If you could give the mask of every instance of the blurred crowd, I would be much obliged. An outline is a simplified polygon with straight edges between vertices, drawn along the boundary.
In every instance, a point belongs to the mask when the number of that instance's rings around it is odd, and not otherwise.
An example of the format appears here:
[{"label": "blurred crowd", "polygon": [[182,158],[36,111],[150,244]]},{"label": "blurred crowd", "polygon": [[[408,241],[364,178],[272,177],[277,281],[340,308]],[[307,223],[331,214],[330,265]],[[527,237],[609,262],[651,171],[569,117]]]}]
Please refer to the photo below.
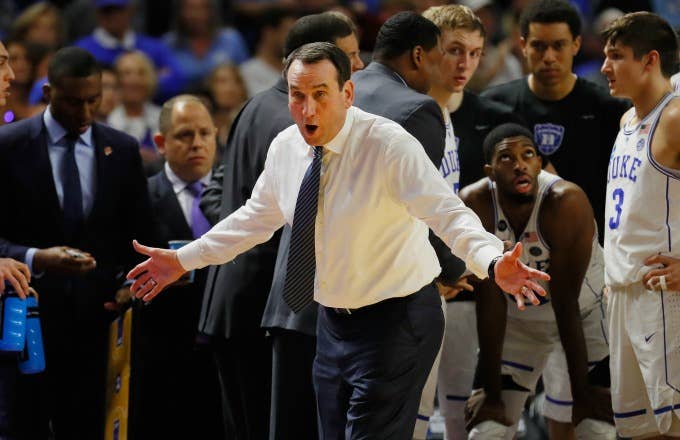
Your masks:
[{"label": "blurred crowd", "polygon": [[[405,10],[420,12],[432,6],[456,2],[441,0],[366,0],[344,1],[331,0],[279,1],[240,0],[229,2],[218,0],[172,0],[171,5],[162,0],[84,0],[40,2],[6,0],[0,3],[0,35],[7,44],[16,77],[0,124],[10,123],[39,113],[47,106],[42,91],[51,55],[61,47],[73,44],[89,50],[105,68],[102,103],[97,119],[132,135],[139,140],[146,172],[150,175],[159,170],[162,162],[151,137],[157,128],[159,105],[169,98],[181,93],[191,93],[202,97],[209,106],[218,129],[218,159],[226,143],[232,121],[247,99],[275,84],[280,75],[284,40],[291,26],[298,17],[311,13],[336,10],[349,16],[357,25],[360,38],[361,57],[367,65],[379,27],[388,17]],[[459,0],[480,16],[488,35],[484,56],[467,88],[475,92],[522,77],[527,71],[520,49],[518,19],[529,0]],[[575,0],[584,21],[581,49],[574,61],[574,72],[579,76],[607,85],[599,70],[602,62],[602,43],[598,34],[608,23],[624,13],[636,10],[649,10],[663,14],[674,25],[680,25],[680,15],[669,3],[658,0]]]}]

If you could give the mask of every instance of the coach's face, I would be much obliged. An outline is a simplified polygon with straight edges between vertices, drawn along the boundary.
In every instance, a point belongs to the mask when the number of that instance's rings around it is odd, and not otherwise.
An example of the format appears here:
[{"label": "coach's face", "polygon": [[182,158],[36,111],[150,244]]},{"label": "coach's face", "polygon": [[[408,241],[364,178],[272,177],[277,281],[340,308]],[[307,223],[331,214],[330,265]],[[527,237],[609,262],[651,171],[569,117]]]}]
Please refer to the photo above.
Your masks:
[{"label": "coach's face", "polygon": [[75,134],[82,134],[88,129],[94,120],[101,102],[102,88],[101,73],[98,72],[86,77],[65,77],[60,79],[54,84],[44,84],[43,91],[49,102],[53,116],[68,133]]},{"label": "coach's face", "polygon": [[324,146],[335,137],[344,125],[347,110],[353,103],[353,83],[349,80],[342,85],[338,84],[338,73],[333,63],[328,60],[305,64],[298,60],[291,62],[287,75],[289,90],[289,110],[306,143],[311,146]]},{"label": "coach's face", "polygon": [[10,82],[14,80],[15,76],[9,62],[9,55],[7,50],[4,45],[0,41],[0,107],[6,105],[6,102],[9,95]]}]

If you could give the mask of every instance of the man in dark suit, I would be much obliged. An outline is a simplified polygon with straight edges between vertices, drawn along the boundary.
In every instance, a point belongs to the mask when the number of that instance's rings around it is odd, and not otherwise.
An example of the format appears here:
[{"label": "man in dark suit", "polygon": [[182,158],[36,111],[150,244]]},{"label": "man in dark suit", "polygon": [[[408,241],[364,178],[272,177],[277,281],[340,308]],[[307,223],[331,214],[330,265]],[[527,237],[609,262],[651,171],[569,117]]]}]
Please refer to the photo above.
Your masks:
[{"label": "man in dark suit", "polygon": [[352,79],[355,84],[355,105],[365,111],[385,117],[399,123],[422,144],[426,152],[434,164],[439,168],[444,152],[445,130],[441,109],[434,99],[426,95],[430,88],[431,77],[439,67],[441,56],[441,47],[439,41],[440,30],[432,22],[413,12],[402,12],[393,16],[384,23],[380,30],[374,47],[373,60],[365,69],[353,75]]},{"label": "man in dark suit", "polygon": [[[139,339],[139,351],[137,356],[139,397],[135,420],[139,423],[138,438],[191,439],[200,425],[202,439],[224,439],[217,372],[207,345],[197,334],[197,326],[207,270],[198,270],[178,286],[170,288],[166,296],[141,309],[138,331]],[[166,158],[164,169],[149,179],[149,191],[156,226],[155,231],[160,246],[168,246],[171,241],[188,241],[199,237],[210,225],[198,206],[201,191],[210,180],[216,149],[216,130],[209,112],[196,96],[180,95],[166,102],[161,109],[159,121],[160,132],[155,134],[154,141],[159,151]],[[167,416],[183,414],[168,424]]]},{"label": "man in dark suit", "polygon": [[[403,12],[394,15],[383,24],[377,37],[373,55],[373,61],[363,70],[353,75],[352,79],[355,84],[355,100],[354,105],[365,111],[385,117],[398,123],[418,140],[435,166],[439,168],[443,160],[446,135],[442,111],[434,99],[426,95],[430,89],[432,76],[438,74],[442,53],[440,43],[440,30],[434,23],[418,14],[411,12]],[[431,242],[439,258],[442,272],[438,279],[440,283],[451,286],[455,284],[464,270],[464,265],[460,259],[454,257],[442,241],[431,233]]]},{"label": "man in dark suit", "polygon": [[[7,256],[26,262],[34,273],[33,284],[40,293],[40,309],[47,367],[47,376],[30,378],[39,391],[31,391],[31,405],[22,412],[28,419],[19,424],[23,431],[21,437],[46,439],[50,419],[56,439],[94,439],[102,437],[108,325],[110,320],[104,304],[130,294],[124,285],[126,270],[138,260],[129,243],[134,236],[151,237],[151,224],[138,212],[150,212],[149,200],[137,144],[131,137],[94,122],[102,91],[100,69],[95,59],[86,51],[71,47],[58,51],[50,64],[44,92],[50,103],[43,114],[0,128],[0,197],[12,213],[1,216],[0,224]],[[24,394],[20,382],[19,395]]]},{"label": "man in dark suit", "polygon": [[[316,307],[312,304],[295,315],[281,298],[285,268],[285,258],[277,257],[279,232],[272,239],[241,255],[230,263],[210,269],[199,329],[219,339],[216,351],[223,387],[224,401],[232,403],[225,413],[233,413],[236,419],[226,420],[237,425],[238,439],[266,438],[261,421],[268,404],[261,400],[269,396],[269,378],[271,373],[271,416],[268,438],[277,440],[296,439],[312,439],[316,437],[315,405],[311,371],[315,348]],[[247,200],[263,168],[269,145],[278,133],[293,124],[288,108],[288,87],[283,77],[276,85],[252,98],[242,110],[234,123],[224,158],[223,171],[216,173],[203,198],[202,207],[213,223],[235,211]],[[347,54],[355,71],[364,66],[358,56],[358,41],[355,27],[346,17],[329,12],[302,17],[294,24],[287,37],[284,50],[286,56],[303,44],[320,41],[333,42]],[[286,255],[290,228],[284,228],[280,247]],[[272,336],[272,349],[264,338],[264,330],[260,328],[260,318]],[[303,423],[299,422],[300,413],[309,415]],[[256,121],[267,121],[266,129]]]}]

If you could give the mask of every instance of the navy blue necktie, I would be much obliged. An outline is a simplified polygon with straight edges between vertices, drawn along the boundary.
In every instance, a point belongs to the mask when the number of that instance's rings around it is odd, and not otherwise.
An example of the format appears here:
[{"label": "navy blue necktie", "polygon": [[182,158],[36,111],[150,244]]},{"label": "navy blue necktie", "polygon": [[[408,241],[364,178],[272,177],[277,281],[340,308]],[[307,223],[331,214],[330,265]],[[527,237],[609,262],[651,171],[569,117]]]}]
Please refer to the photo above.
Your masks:
[{"label": "navy blue necktie", "polygon": [[314,281],[316,269],[315,260],[315,221],[317,213],[321,164],[323,147],[317,146],[314,150],[314,158],[304,176],[298,195],[295,208],[286,274],[284,287],[283,298],[292,310],[297,313],[313,300],[314,290]]},{"label": "navy blue necktie", "polygon": [[61,178],[63,189],[63,205],[64,225],[65,235],[67,240],[71,240],[75,237],[83,222],[84,217],[83,212],[83,199],[79,172],[75,157],[75,146],[78,140],[78,136],[67,134],[64,138],[67,149],[62,161],[61,174]]}]

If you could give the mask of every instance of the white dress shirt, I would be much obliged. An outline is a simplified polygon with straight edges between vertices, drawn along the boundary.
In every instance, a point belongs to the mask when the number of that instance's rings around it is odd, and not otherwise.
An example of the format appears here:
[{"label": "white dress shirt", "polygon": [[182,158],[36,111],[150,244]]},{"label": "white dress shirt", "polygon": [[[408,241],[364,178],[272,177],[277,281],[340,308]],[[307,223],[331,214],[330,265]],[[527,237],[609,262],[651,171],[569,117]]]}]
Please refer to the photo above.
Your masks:
[{"label": "white dress shirt", "polygon": [[[335,138],[325,145],[315,232],[316,275],[314,296],[316,301],[327,307],[358,308],[390,298],[409,295],[433,280],[441,271],[436,255],[428,240],[428,226],[464,260],[471,271],[480,278],[485,278],[491,260],[502,253],[502,242],[484,229],[478,217],[462,203],[434,166],[417,140],[396,123],[353,107],[348,110],[344,126]],[[264,168],[247,203],[199,239],[180,249],[177,254],[181,265],[188,270],[229,261],[255,245],[268,240],[285,222],[292,224],[297,196],[304,175],[314,156],[295,124],[282,132],[272,141]]]}]

